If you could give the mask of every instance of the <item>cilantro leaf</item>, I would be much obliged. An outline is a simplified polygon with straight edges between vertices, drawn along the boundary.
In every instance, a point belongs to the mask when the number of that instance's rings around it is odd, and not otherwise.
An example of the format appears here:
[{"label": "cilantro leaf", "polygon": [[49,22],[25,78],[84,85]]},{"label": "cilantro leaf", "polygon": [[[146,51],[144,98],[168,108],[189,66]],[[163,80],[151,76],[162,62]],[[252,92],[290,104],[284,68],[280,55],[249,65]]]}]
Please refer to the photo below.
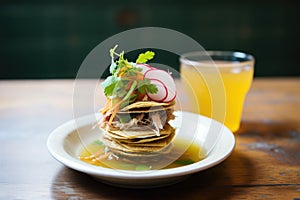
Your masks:
[{"label": "cilantro leaf", "polygon": [[149,83],[150,85],[150,80],[148,79],[144,79],[140,81],[139,80],[138,87],[137,85],[138,91],[142,94],[146,94],[146,88]]},{"label": "cilantro leaf", "polygon": [[157,92],[158,91],[157,87],[153,84],[151,84],[149,79],[145,78],[147,79],[143,79],[142,81],[139,81],[138,86],[137,85],[138,91],[142,94],[146,94],[146,89],[147,91],[147,92],[153,94]]},{"label": "cilantro leaf", "polygon": [[141,53],[138,57],[136,61],[136,63],[145,63],[150,60],[154,57],[155,53],[151,51],[148,51],[144,53]]},{"label": "cilantro leaf", "polygon": [[114,89],[113,92],[113,96],[116,97],[120,97],[120,98],[124,97],[127,93],[127,90],[126,92],[124,81],[123,81],[120,79],[116,84]]},{"label": "cilantro leaf", "polygon": [[[124,57],[124,51],[123,51],[120,53],[119,54],[115,52],[115,51],[118,46],[117,44],[113,49],[110,49],[111,63],[109,70],[111,74],[117,77],[118,77],[120,72],[122,68],[126,68],[126,66],[130,66],[130,63]],[[118,60],[117,61],[113,61],[115,60],[114,57],[115,55],[118,56]]]},{"label": "cilantro leaf", "polygon": [[156,85],[152,84],[149,84],[149,86],[148,84],[146,88],[148,93],[153,94],[157,93],[158,91],[158,87],[157,89]]},{"label": "cilantro leaf", "polygon": [[[147,92],[152,94],[158,91],[157,87],[153,84],[151,84],[149,79],[142,79],[137,77],[141,77],[141,69],[136,67],[136,63],[144,63],[150,60],[154,57],[155,53],[151,51],[146,51],[145,53],[141,53],[135,63],[131,62],[124,58],[124,50],[120,53],[115,52],[117,45],[110,50],[111,62],[109,69],[111,76],[107,77],[105,81],[101,85],[104,90],[105,95],[113,100],[115,99],[118,100],[122,99],[124,102],[127,101],[130,103],[134,102],[140,94],[145,95]],[[119,57],[115,62],[115,56]]]},{"label": "cilantro leaf", "polygon": [[112,96],[113,94],[113,92],[117,83],[118,83],[120,79],[118,77],[112,76],[110,76],[106,78],[104,82],[103,81],[101,85],[104,90],[105,95],[108,96]]}]

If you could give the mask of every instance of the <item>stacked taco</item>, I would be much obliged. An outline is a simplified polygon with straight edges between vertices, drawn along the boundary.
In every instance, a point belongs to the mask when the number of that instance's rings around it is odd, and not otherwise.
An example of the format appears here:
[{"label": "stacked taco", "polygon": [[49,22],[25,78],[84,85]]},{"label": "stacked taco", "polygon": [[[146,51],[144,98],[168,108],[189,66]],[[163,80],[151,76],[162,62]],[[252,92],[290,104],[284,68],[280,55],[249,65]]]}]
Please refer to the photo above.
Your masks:
[{"label": "stacked taco", "polygon": [[[168,153],[172,147],[172,140],[175,134],[175,129],[168,123],[175,117],[173,114],[176,94],[174,81],[169,73],[166,71],[154,68],[144,63],[153,58],[154,53],[148,51],[140,55],[134,64],[124,59],[124,51],[120,54],[115,53],[116,47],[111,50],[112,62],[110,69],[112,75],[107,78],[102,85],[105,94],[107,98],[107,102],[105,106],[101,111],[103,117],[100,123],[100,128],[104,130],[103,141],[110,151],[116,154],[130,157],[151,156],[155,156],[164,153]],[[114,55],[119,57],[118,61],[114,62]]]}]

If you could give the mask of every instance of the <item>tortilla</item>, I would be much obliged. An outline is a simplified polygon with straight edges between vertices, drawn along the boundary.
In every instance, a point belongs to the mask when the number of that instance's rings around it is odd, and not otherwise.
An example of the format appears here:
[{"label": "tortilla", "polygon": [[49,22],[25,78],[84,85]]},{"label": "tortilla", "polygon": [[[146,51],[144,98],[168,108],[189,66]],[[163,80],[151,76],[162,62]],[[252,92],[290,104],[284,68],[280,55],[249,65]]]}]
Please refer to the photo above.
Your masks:
[{"label": "tortilla", "polygon": [[[114,153],[131,157],[152,156],[150,157],[157,156],[163,153],[170,151],[171,142],[175,134],[175,129],[169,125],[168,121],[174,118],[173,112],[175,101],[166,103],[150,101],[139,101],[126,106],[116,113],[116,121],[113,121],[111,125],[113,128],[104,130],[103,141],[108,148]],[[131,120],[123,124],[121,123],[121,119],[124,119],[129,113]],[[117,131],[114,127],[119,128]]]},{"label": "tortilla", "polygon": [[137,153],[135,152],[131,152],[123,151],[118,149],[114,149],[110,148],[115,154],[125,156],[131,158],[138,158],[141,162],[143,161],[139,159],[143,159],[142,158],[156,157],[160,156],[160,155],[169,153],[173,147],[173,144],[171,143],[167,146],[166,146],[159,151],[155,152],[147,152],[149,153],[141,152]]},{"label": "tortilla", "polygon": [[144,153],[155,152],[159,151],[169,144],[170,142],[173,138],[175,134],[175,129],[172,129],[172,130],[171,134],[164,138],[160,138],[156,140],[148,141],[150,142],[138,143],[128,143],[125,141],[120,140],[116,140],[112,138],[107,135],[104,135],[103,140],[104,142],[109,148],[114,149],[115,149],[127,152],[136,153]]},{"label": "tortilla", "polygon": [[[128,139],[143,138],[147,138],[151,137],[156,136],[156,132],[153,130],[138,131],[116,130],[114,131],[108,131],[106,132],[109,136],[111,133],[112,137],[122,139]],[[167,135],[171,133],[172,129],[170,125],[168,124],[166,124],[163,130],[160,130],[160,135]]]},{"label": "tortilla", "polygon": [[147,153],[154,152],[158,151],[162,149],[161,147],[150,147],[146,146],[138,147],[129,147],[126,145],[122,144],[115,140],[111,140],[106,137],[107,138],[103,138],[103,142],[112,150],[119,150],[124,151],[130,153]]},{"label": "tortilla", "polygon": [[162,135],[158,137],[156,136],[151,137],[147,138],[133,139],[119,139],[120,142],[130,144],[140,144],[147,143],[155,141],[166,138],[167,137],[169,137],[169,135]]},{"label": "tortilla", "polygon": [[145,136],[137,138],[128,138],[122,137],[113,133],[109,132],[108,131],[105,135],[109,137],[119,141],[123,141],[127,143],[141,143],[148,142],[160,139],[165,138],[169,136],[168,134],[157,136],[156,135],[150,136]]},{"label": "tortilla", "polygon": [[171,109],[174,106],[175,102],[176,101],[174,101],[167,103],[163,103],[151,101],[138,101],[123,108],[117,113],[146,113],[153,112],[161,110]]},{"label": "tortilla", "polygon": [[169,144],[172,139],[173,139],[174,135],[174,133],[170,135],[169,136],[164,138],[160,138],[156,139],[155,137],[150,139],[149,137],[149,141],[141,143],[136,143],[124,141],[117,141],[121,144],[128,147],[128,148],[143,147],[141,146],[150,147],[154,146],[157,147],[163,147]]}]

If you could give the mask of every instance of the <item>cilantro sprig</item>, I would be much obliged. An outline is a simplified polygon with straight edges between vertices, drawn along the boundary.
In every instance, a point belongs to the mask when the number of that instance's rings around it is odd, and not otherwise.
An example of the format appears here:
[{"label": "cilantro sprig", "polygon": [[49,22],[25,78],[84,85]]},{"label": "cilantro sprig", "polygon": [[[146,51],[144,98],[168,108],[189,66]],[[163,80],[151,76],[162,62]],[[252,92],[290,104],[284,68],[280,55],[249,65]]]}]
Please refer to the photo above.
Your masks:
[{"label": "cilantro sprig", "polygon": [[154,57],[155,53],[151,51],[148,51],[144,53],[141,53],[138,57],[136,61],[136,63],[145,63],[150,60]]},{"label": "cilantro sprig", "polygon": [[[135,100],[140,100],[145,96],[146,92],[153,94],[157,93],[158,89],[154,84],[151,84],[149,79],[144,78],[141,72],[141,68],[137,67],[137,63],[145,63],[150,60],[154,57],[155,53],[151,51],[146,51],[145,53],[141,53],[136,60],[136,62],[130,62],[124,58],[124,51],[117,53],[116,50],[118,45],[110,50],[111,64],[109,70],[112,76],[107,77],[105,81],[101,85],[107,98],[115,101],[112,102],[122,101],[120,105],[124,105],[125,101],[127,104],[137,101]],[[117,58],[115,61],[115,56]]]}]

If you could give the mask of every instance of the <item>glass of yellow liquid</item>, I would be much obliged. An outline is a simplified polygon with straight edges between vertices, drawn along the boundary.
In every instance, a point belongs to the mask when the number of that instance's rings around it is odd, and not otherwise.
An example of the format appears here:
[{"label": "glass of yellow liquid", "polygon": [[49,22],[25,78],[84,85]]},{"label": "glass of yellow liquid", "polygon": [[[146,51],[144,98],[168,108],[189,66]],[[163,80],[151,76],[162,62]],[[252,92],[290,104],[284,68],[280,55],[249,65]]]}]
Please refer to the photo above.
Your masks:
[{"label": "glass of yellow liquid", "polygon": [[182,81],[190,100],[192,111],[196,112],[200,114],[214,119],[222,123],[226,126],[233,132],[235,132],[239,129],[241,120],[243,106],[245,97],[251,85],[254,71],[254,57],[247,53],[227,51],[203,51],[199,52],[194,52],[183,54],[180,58],[180,68]]}]

